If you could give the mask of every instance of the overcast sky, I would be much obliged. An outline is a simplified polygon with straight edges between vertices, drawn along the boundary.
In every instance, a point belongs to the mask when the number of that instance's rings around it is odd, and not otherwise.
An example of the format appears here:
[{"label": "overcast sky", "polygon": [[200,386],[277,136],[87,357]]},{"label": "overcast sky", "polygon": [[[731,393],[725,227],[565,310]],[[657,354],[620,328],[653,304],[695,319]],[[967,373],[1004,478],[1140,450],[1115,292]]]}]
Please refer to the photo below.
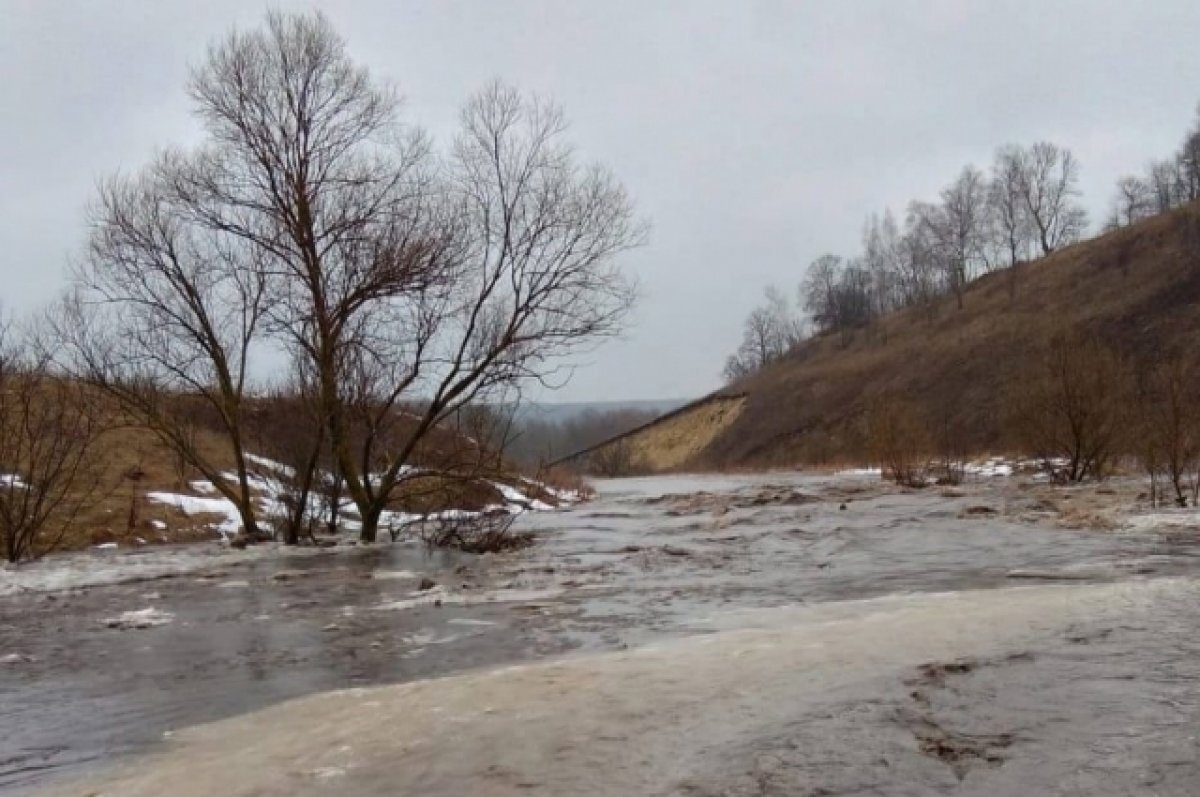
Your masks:
[{"label": "overcast sky", "polygon": [[918,198],[930,198],[968,161],[986,167],[997,144],[1048,138],[1072,148],[1082,163],[1082,187],[1094,220],[1105,213],[1115,179],[1175,150],[1200,101],[1200,4],[1192,0],[987,2],[980,0],[841,2],[554,1],[543,2],[375,0],[311,3],[206,0],[202,2],[0,0],[0,299],[9,310],[35,307],[62,289],[66,261],[83,246],[83,210],[99,176],[144,164],[156,148],[197,138],[183,90],[188,68],[230,25],[255,25],[268,7],[324,10],[347,40],[352,54],[402,90],[408,119],[446,138],[465,97],[495,76],[557,99],[566,109],[580,153],[608,164],[623,180],[654,227],[650,244],[625,260],[642,285],[643,299],[627,339],[609,343],[583,362],[557,400],[695,397],[716,387],[725,356],[737,345],[742,320],[769,282],[794,290],[808,261],[825,252],[854,254],[865,215]]}]

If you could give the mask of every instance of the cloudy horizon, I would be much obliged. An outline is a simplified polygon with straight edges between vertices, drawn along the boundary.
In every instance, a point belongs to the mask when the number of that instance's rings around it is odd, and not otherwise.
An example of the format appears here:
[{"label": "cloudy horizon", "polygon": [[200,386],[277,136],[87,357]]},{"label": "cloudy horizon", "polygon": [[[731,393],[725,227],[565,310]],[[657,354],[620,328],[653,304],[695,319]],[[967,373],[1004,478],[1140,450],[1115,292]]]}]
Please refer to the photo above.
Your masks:
[{"label": "cloudy horizon", "polygon": [[611,166],[654,227],[649,244],[624,259],[642,286],[642,299],[628,334],[589,355],[565,388],[542,399],[577,401],[694,398],[719,386],[722,364],[739,342],[742,320],[771,282],[792,292],[808,263],[825,252],[854,255],[865,217],[890,207],[899,214],[910,199],[931,199],[968,162],[985,169],[999,144],[1049,139],[1074,150],[1082,166],[1081,187],[1094,232],[1106,213],[1116,179],[1172,153],[1195,118],[1200,89],[1185,79],[1200,72],[1193,33],[1200,28],[1200,7],[1182,3],[1059,2],[882,2],[855,4],[645,2],[243,3],[224,0],[203,4],[95,3],[61,4],[0,0],[6,25],[0,30],[1,104],[7,124],[0,130],[3,306],[17,312],[47,302],[63,287],[65,263],[83,247],[85,206],[103,175],[136,169],[161,148],[198,139],[184,89],[188,68],[229,27],[258,25],[268,7],[325,11],[358,60],[397,86],[405,98],[405,118],[446,142],[465,97],[496,77],[555,99],[565,108],[579,155]]}]

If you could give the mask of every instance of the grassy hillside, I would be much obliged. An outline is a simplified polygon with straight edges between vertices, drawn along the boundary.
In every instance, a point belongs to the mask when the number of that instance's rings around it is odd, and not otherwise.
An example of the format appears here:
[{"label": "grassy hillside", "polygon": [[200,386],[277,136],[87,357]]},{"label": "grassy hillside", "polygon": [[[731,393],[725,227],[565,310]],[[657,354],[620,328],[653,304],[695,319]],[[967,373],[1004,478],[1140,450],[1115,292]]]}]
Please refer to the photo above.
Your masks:
[{"label": "grassy hillside", "polygon": [[866,455],[865,416],[867,405],[882,395],[900,395],[920,406],[926,415],[957,425],[972,451],[1000,451],[1014,448],[1002,422],[1006,396],[1015,391],[1056,334],[1071,332],[1101,339],[1144,364],[1166,351],[1192,351],[1200,337],[1200,207],[1191,206],[1065,249],[1037,261],[982,277],[968,286],[961,311],[951,296],[928,308],[909,308],[881,319],[873,328],[809,340],[782,361],[718,391],[718,395],[746,396],[743,410],[676,469],[773,467],[849,461]]}]

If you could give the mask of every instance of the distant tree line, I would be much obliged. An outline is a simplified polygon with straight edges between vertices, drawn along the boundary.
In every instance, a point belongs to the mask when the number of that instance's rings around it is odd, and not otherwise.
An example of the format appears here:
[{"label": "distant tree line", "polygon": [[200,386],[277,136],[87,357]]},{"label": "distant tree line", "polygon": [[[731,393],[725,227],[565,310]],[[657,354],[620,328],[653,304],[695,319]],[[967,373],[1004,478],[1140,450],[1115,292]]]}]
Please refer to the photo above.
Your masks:
[{"label": "distant tree line", "polygon": [[[1043,256],[1080,239],[1087,229],[1087,214],[1079,202],[1079,163],[1071,151],[1045,140],[1026,147],[1008,144],[998,150],[988,174],[969,164],[940,193],[936,202],[912,201],[900,223],[890,210],[869,217],[863,229],[861,253],[852,257],[824,254],[809,264],[794,307],[778,287],[768,287],[765,304],[753,310],[744,323],[742,344],[726,364],[725,377],[736,380],[782,357],[805,337],[807,318],[813,334],[848,334],[895,310],[915,306],[931,307],[944,296],[952,295],[961,309],[966,286],[979,275],[1010,268],[1035,257]],[[1009,290],[1016,291],[1015,272]]]},{"label": "distant tree line", "polygon": [[[778,286],[768,287],[765,301],[745,318],[742,343],[727,362],[723,373],[728,380],[737,380],[783,357],[808,334],[851,334],[891,311],[915,306],[933,309],[941,298],[952,295],[961,309],[966,286],[977,276],[1009,268],[1008,290],[1014,295],[1018,287],[1015,266],[1080,240],[1088,230],[1088,217],[1080,202],[1078,160],[1069,149],[1044,140],[1028,146],[1010,144],[998,148],[988,173],[968,164],[933,202],[912,200],[899,222],[890,209],[866,219],[860,254],[848,257],[825,253],[809,265],[793,304]],[[1144,174],[1120,177],[1104,229],[1116,229],[1200,199],[1200,113],[1174,156],[1150,163]]]},{"label": "distant tree line", "polygon": [[1143,175],[1125,175],[1118,179],[1110,213],[1105,224],[1106,229],[1117,229],[1200,199],[1200,111],[1196,120],[1186,134],[1180,147],[1172,157],[1150,162]]},{"label": "distant tree line", "polygon": [[743,339],[738,349],[726,362],[725,375],[728,380],[735,380],[750,374],[782,357],[804,338],[805,328],[803,320],[794,310],[786,295],[777,286],[767,286],[764,304],[754,309],[745,321]]}]

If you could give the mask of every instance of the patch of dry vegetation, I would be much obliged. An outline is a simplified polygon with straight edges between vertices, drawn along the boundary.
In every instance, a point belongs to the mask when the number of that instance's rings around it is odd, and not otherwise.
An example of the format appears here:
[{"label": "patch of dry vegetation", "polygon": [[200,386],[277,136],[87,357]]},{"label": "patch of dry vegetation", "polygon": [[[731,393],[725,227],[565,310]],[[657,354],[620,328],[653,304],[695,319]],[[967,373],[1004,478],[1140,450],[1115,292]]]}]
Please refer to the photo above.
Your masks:
[{"label": "patch of dry vegetation", "polygon": [[[1131,364],[1151,363],[1200,333],[1200,246],[1200,207],[1193,205],[1064,249],[1036,262],[1018,265],[1015,283],[1003,274],[988,275],[968,285],[959,310],[954,297],[946,297],[932,307],[900,310],[849,336],[833,335],[810,339],[782,361],[736,383],[718,395],[745,395],[744,408],[720,429],[703,429],[706,444],[692,447],[685,467],[729,468],[822,465],[834,460],[869,456],[872,450],[867,420],[871,405],[889,396],[903,396],[927,416],[956,428],[966,451],[1022,451],[1025,441],[1006,420],[1007,401],[1037,380],[1039,370],[1051,356],[1054,342],[1068,332],[1080,339],[1100,341]],[[1200,353],[1185,346],[1181,356],[1194,368]]]}]

